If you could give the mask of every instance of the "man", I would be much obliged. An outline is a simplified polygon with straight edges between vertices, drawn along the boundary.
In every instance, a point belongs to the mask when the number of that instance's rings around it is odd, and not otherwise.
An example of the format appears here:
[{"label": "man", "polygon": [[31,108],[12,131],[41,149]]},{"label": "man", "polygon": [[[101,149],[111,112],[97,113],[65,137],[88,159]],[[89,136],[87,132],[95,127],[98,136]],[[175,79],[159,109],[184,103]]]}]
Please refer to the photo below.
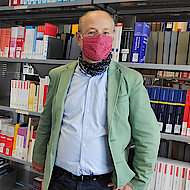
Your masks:
[{"label": "man", "polygon": [[[81,47],[82,53],[78,60],[69,64],[50,71],[50,81],[48,93],[45,105],[38,128],[33,157],[33,168],[42,173],[45,166],[44,177],[43,190],[104,190],[108,189],[133,190],[144,190],[152,174],[157,155],[159,143],[159,128],[154,114],[150,106],[149,99],[140,74],[115,62],[111,61],[111,52],[114,35],[114,23],[112,17],[107,13],[103,11],[93,11],[85,14],[79,21],[79,31],[76,35],[77,42]],[[133,137],[135,145],[135,152],[133,160],[133,170],[130,169],[127,163],[128,159],[126,149],[131,139]]]}]

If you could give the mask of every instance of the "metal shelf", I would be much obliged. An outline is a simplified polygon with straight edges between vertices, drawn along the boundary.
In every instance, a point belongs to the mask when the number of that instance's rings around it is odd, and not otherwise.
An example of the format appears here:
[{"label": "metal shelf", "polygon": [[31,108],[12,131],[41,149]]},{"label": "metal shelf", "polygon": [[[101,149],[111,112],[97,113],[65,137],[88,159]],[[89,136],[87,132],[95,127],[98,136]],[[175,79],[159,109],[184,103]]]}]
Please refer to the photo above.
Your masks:
[{"label": "metal shelf", "polygon": [[0,11],[8,11],[19,10],[36,9],[51,8],[58,7],[75,6],[91,5],[91,0],[79,0],[75,1],[71,1],[59,2],[54,3],[38,4],[28,5],[12,6],[2,6],[0,7]]},{"label": "metal shelf", "polygon": [[26,115],[40,116],[41,114],[41,113],[30,111],[18,109],[7,107],[9,106],[0,106],[0,110],[8,111],[13,112],[14,112]]},{"label": "metal shelf", "polygon": [[169,134],[163,133],[161,133],[161,138],[164,139],[172,140],[177,141],[183,142],[190,143],[190,137],[178,135]]},{"label": "metal shelf", "polygon": [[30,166],[32,166],[32,163],[28,161],[27,161],[17,158],[11,156],[3,155],[5,154],[0,154],[0,157],[13,161],[19,163]]},{"label": "metal shelf", "polygon": [[171,65],[161,64],[157,64],[141,63],[134,63],[122,62],[120,63],[128,67],[133,68],[146,69],[161,70],[177,71],[184,71],[189,72],[190,70],[190,65]]},{"label": "metal shelf", "polygon": [[148,1],[146,0],[94,0],[93,3],[93,4],[106,3],[119,3],[126,2],[124,3],[129,2],[135,2],[144,1]]},{"label": "metal shelf", "polygon": [[0,58],[0,62],[5,62],[20,63],[24,63],[39,64],[54,65],[64,65],[74,61],[77,61],[75,60],[62,60],[46,59],[25,59],[9,58]]}]

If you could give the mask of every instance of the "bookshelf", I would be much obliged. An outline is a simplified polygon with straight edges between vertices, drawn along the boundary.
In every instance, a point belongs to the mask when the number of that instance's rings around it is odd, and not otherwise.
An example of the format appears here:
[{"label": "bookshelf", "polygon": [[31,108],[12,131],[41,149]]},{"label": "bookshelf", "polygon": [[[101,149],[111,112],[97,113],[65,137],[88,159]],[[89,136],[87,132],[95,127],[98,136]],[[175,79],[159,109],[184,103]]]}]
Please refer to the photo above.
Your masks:
[{"label": "bookshelf", "polygon": [[190,137],[178,135],[169,134],[165,133],[161,133],[161,138],[163,139],[176,141],[190,143]]},{"label": "bookshelf", "polygon": [[[163,2],[162,0],[158,1],[154,0],[149,1],[139,0],[84,0],[80,0],[76,1],[70,1],[64,2],[43,4],[33,5],[26,5],[10,7],[11,6],[0,6],[0,23],[5,21],[13,25],[19,21],[19,23],[27,25],[32,23],[37,24],[43,21],[52,22],[63,23],[73,23],[85,12],[91,10],[99,9],[104,10],[108,10],[110,13],[120,17],[126,15],[144,15],[152,21],[151,15],[163,15],[167,14],[170,16],[171,13],[186,13],[190,12],[190,2],[183,2],[183,3],[179,0],[176,1],[172,0],[160,5],[159,6],[159,2]],[[0,64],[4,62],[9,63],[29,63],[35,65],[36,71],[39,64],[39,67],[54,66],[64,65],[76,60],[57,60],[49,59],[45,60],[39,59],[22,59],[4,58],[0,58]],[[120,64],[122,64],[130,68],[139,69],[161,70],[176,71],[184,71],[189,72],[190,66],[186,65],[175,65],[153,64],[129,63],[125,62]],[[7,106],[0,106],[0,110],[14,112],[26,115],[40,116],[40,113],[34,112],[18,109],[11,108]],[[183,142],[190,143],[190,138],[188,137],[181,136],[169,134],[161,134],[161,138],[171,140]],[[31,166],[31,163],[17,158],[11,157],[4,155],[0,155],[0,157],[29,166]],[[120,5],[120,3],[128,3],[131,5],[124,6]],[[140,16],[137,21],[145,18]],[[156,16],[152,19],[158,19]],[[166,19],[169,17],[165,17]]]},{"label": "bookshelf", "polygon": [[41,114],[42,113],[36,112],[35,112],[24,110],[19,109],[11,108],[7,106],[0,106],[0,110],[8,111],[13,112],[14,112],[26,115],[36,116],[40,116]]},{"label": "bookshelf", "polygon": [[0,62],[16,63],[23,63],[38,64],[54,65],[64,65],[69,63],[73,61],[76,61],[74,60],[63,60],[47,59],[24,59],[8,58],[0,58]]},{"label": "bookshelf", "polygon": [[0,154],[0,157],[7,159],[11,161],[12,161],[22,164],[29,166],[32,166],[32,163],[21,159],[9,156],[2,154]]}]

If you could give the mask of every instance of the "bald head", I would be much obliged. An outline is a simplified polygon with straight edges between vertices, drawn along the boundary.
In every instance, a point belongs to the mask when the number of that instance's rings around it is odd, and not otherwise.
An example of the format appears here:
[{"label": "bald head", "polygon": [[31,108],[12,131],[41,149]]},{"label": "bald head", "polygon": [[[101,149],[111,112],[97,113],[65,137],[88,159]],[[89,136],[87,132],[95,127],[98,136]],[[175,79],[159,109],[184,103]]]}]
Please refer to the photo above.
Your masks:
[{"label": "bald head", "polygon": [[90,20],[90,23],[92,19],[98,19],[100,21],[100,24],[105,24],[102,22],[101,21],[105,20],[104,21],[106,20],[107,22],[113,29],[114,31],[114,21],[111,15],[105,11],[102,11],[98,10],[96,11],[90,11],[84,14],[79,20],[79,32],[82,32],[84,24],[86,27],[87,22],[88,24]]}]

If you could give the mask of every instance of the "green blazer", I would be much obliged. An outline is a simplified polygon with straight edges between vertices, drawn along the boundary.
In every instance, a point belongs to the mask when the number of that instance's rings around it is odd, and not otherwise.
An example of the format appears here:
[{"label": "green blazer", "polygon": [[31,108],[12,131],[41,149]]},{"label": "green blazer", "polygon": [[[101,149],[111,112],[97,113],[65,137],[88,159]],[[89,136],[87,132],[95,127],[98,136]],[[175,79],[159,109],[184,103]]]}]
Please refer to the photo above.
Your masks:
[{"label": "green blazer", "polygon": [[[134,190],[144,190],[153,172],[158,150],[160,139],[160,134],[158,124],[155,116],[151,108],[149,98],[146,90],[143,84],[143,80],[141,74],[120,64],[112,61],[110,64],[108,72],[107,112],[108,132],[108,142],[111,152],[114,164],[115,170],[113,174],[113,183],[118,188],[124,186],[128,183],[132,188]],[[64,108],[67,93],[71,78],[78,62],[76,61],[49,71],[50,82],[46,102],[44,108],[44,112],[42,113],[37,132],[33,155],[33,161],[37,163],[45,163],[43,190],[47,190],[50,181],[53,168],[55,161],[57,148],[61,126],[61,122],[63,118]],[[132,136],[134,138],[135,146],[135,153],[133,163],[134,168],[132,172],[127,163],[128,159],[126,148],[130,141]]]}]

